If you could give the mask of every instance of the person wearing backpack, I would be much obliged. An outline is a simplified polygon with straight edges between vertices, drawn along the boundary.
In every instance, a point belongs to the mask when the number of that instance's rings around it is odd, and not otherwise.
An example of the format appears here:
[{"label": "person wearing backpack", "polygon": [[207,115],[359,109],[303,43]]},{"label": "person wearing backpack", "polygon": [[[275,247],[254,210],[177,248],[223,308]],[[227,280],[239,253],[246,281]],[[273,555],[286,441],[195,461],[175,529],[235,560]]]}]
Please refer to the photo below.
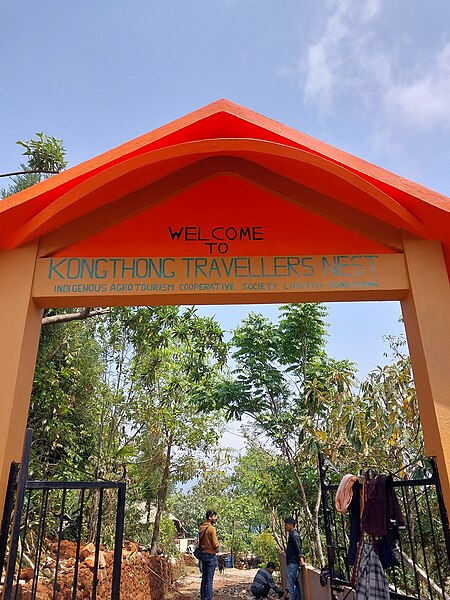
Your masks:
[{"label": "person wearing backpack", "polygon": [[268,562],[265,568],[257,571],[250,589],[251,593],[257,600],[261,600],[268,597],[270,590],[273,590],[281,598],[284,594],[283,590],[276,585],[273,579],[272,575],[276,567],[273,562]]},{"label": "person wearing backpack", "polygon": [[200,594],[200,600],[212,600],[213,588],[213,582],[214,574],[217,564],[217,555],[219,548],[219,543],[215,527],[217,519],[217,513],[211,509],[206,512],[206,521],[200,526],[199,533],[199,549],[201,552],[201,556],[200,560],[202,576]]}]

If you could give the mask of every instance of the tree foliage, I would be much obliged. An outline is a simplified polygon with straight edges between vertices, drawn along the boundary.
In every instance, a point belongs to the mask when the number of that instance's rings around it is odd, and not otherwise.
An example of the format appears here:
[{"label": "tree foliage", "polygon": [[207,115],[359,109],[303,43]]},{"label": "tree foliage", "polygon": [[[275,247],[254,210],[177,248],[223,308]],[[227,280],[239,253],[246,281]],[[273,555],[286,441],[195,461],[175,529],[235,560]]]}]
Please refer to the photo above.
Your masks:
[{"label": "tree foliage", "polygon": [[[283,518],[289,514],[297,518],[308,556],[316,564],[323,562],[320,498],[316,452],[323,451],[342,472],[358,470],[366,463],[377,463],[393,470],[403,469],[424,451],[409,358],[404,353],[401,341],[390,339],[393,356],[387,366],[379,366],[359,385],[352,362],[326,355],[326,309],[321,305],[292,305],[282,307],[277,323],[252,312],[232,333],[234,372],[225,369],[229,349],[215,320],[199,317],[195,310],[175,307],[116,308],[92,321],[53,325],[43,330],[29,421],[35,428],[34,464],[46,464],[45,472],[61,478],[78,469],[91,472],[95,476],[129,481],[127,531],[154,548],[165,543],[164,513],[171,509],[193,536],[208,507],[219,511],[218,532],[225,550],[237,553],[265,546],[264,562],[284,545]],[[248,450],[236,459],[228,450],[217,450],[223,414],[229,419],[243,419]],[[189,484],[184,493],[176,486]]]},{"label": "tree foliage", "polygon": [[[265,531],[271,536],[270,515],[258,491],[258,477],[256,469],[261,472],[261,464],[258,459],[259,451],[245,453],[235,461],[229,451],[222,449],[210,454],[198,481],[187,491],[177,491],[172,495],[170,503],[171,510],[181,518],[191,535],[195,536],[208,508],[218,510],[217,530],[222,550],[233,555],[251,550],[254,538]],[[260,556],[264,560],[270,560],[265,556]]]},{"label": "tree foliage", "polygon": [[167,496],[174,482],[184,483],[198,474],[203,458],[218,441],[218,422],[210,421],[192,404],[192,397],[197,387],[207,388],[215,382],[226,362],[227,350],[220,327],[212,318],[199,317],[193,308],[182,310],[177,307],[114,309],[101,324],[98,331],[105,351],[105,388],[110,392],[104,396],[99,427],[99,467],[107,473],[124,464],[136,482],[147,505],[154,503],[156,507],[151,547],[154,552],[158,545],[161,519],[166,506]]},{"label": "tree foliage", "polygon": [[19,170],[13,173],[8,173],[0,175],[0,177],[10,177],[12,182],[7,188],[0,190],[0,198],[6,198],[6,197],[19,192],[66,168],[68,162],[65,160],[66,150],[62,140],[41,132],[36,134],[36,138],[25,141],[19,141],[16,143],[26,149],[22,154],[27,157],[27,161],[20,164]]},{"label": "tree foliage", "polygon": [[[321,499],[317,467],[317,452],[322,451],[343,469],[360,469],[363,462],[369,460],[400,468],[421,451],[421,430],[414,418],[416,403],[409,359],[403,356],[398,345],[394,364],[375,370],[360,386],[356,377],[356,367],[349,360],[332,358],[326,354],[327,308],[319,304],[281,306],[278,322],[274,323],[258,314],[250,313],[233,332],[232,343],[235,368],[231,377],[221,381],[211,394],[204,394],[200,402],[207,406],[225,410],[229,419],[251,419],[247,429],[248,437],[269,455],[264,462],[270,483],[261,481],[267,508],[271,511],[274,532],[282,540],[281,526],[283,513],[297,515],[303,536],[308,540],[310,558],[319,565],[325,561],[322,546],[320,503]],[[409,419],[409,425],[403,425],[405,414]]]},{"label": "tree foliage", "polygon": [[226,362],[227,350],[220,327],[213,319],[199,317],[194,309],[171,307],[143,308],[117,308],[96,320],[63,323],[43,328],[28,423],[35,429],[33,469],[40,476],[63,478],[89,473],[95,478],[128,479],[130,503],[147,507],[143,512],[149,511],[151,505],[156,506],[156,518],[152,524],[141,523],[144,535],[152,525],[152,548],[156,551],[168,493],[176,482],[185,482],[199,474],[207,455],[219,439],[220,416],[213,413],[201,414],[192,402],[192,396],[199,385],[205,390],[215,382]]},{"label": "tree foliage", "polygon": [[19,141],[16,143],[26,149],[22,154],[27,157],[27,170],[36,172],[40,174],[45,178],[51,174],[57,173],[64,169],[67,165],[65,158],[66,151],[63,144],[63,140],[40,132],[36,134],[36,139],[31,139],[25,142]]},{"label": "tree foliage", "polygon": [[42,478],[69,478],[75,474],[79,478],[84,474],[93,472],[92,457],[96,451],[97,432],[96,427],[102,390],[102,372],[101,347],[94,335],[93,323],[76,322],[65,325],[59,325],[42,329],[29,411],[28,424],[34,431],[34,437],[31,468],[33,477]]}]

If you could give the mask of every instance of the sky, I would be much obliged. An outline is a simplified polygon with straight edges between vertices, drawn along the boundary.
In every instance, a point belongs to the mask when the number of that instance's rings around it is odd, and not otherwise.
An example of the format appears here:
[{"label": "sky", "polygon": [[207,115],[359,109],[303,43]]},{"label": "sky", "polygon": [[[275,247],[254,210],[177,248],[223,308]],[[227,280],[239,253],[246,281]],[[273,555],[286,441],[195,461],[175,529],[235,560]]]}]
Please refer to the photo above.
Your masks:
[{"label": "sky", "polygon": [[[450,161],[450,2],[446,0],[213,0],[79,0],[64,3],[59,0],[3,0],[0,6],[2,40],[0,46],[0,173],[16,169],[22,157],[17,142],[42,131],[64,140],[70,166],[83,161],[217,99],[229,99],[444,194],[450,195],[449,165]],[[401,334],[400,307],[395,303],[331,304],[329,354],[357,361],[362,376],[385,360],[383,334]],[[215,314],[227,330],[233,328],[252,308],[276,319],[276,306],[201,308],[204,314]]]}]

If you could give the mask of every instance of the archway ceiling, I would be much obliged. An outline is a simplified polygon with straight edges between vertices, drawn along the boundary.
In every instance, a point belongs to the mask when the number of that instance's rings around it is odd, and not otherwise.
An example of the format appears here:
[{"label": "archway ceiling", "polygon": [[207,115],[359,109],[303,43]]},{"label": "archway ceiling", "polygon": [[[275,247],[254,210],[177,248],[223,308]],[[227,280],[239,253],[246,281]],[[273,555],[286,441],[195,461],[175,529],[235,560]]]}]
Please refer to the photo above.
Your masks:
[{"label": "archway ceiling", "polygon": [[[170,187],[182,174],[185,188],[190,189],[215,176],[227,175],[239,178],[280,198],[280,202],[292,201],[301,196],[300,209],[312,212],[315,218],[327,218],[341,228],[352,214],[358,220],[367,215],[366,230],[375,222],[375,228],[383,224],[389,229],[404,230],[427,239],[441,239],[446,255],[450,260],[450,202],[448,198],[228,101],[220,100],[171,123],[68,170],[0,202],[0,248],[14,248],[36,237],[51,236],[79,219],[86,219],[109,206],[124,204],[120,220],[131,220],[134,215],[149,211],[148,193],[159,189],[158,203],[184,192],[182,184],[175,192]],[[123,200],[134,196],[135,206],[131,214],[127,214]],[[209,173],[195,179],[194,173],[202,170]],[[207,165],[207,159],[217,159],[216,171],[212,161]],[[147,200],[139,207],[139,194]],[[361,233],[350,223],[349,230]],[[107,223],[106,230],[118,223]],[[305,197],[309,197],[307,205],[302,202]],[[336,218],[336,211],[340,212],[341,218]],[[101,228],[91,234],[99,235]],[[387,244],[392,250],[396,244]]]}]

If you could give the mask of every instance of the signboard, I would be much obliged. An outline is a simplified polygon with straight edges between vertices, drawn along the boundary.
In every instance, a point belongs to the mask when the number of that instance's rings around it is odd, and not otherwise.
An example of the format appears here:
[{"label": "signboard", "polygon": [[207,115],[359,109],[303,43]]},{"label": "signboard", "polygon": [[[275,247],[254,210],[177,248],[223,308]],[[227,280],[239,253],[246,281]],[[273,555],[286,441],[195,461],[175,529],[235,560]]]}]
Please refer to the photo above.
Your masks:
[{"label": "signboard", "polygon": [[[338,223],[271,194],[242,180],[232,177],[220,176],[184,191],[175,197],[150,207],[125,220],[114,217],[109,206],[98,218],[92,232],[86,222],[73,224],[67,229],[63,228],[52,235],[58,241],[52,246],[45,245],[45,256],[78,257],[128,256],[135,257],[156,257],[161,256],[176,257],[231,256],[236,257],[317,254],[382,254],[392,252],[389,248]],[[110,227],[104,226],[111,219]]]},{"label": "signboard", "polygon": [[33,288],[33,298],[56,299],[60,297],[82,297],[109,298],[116,296],[144,297],[161,296],[179,296],[194,295],[196,303],[203,302],[201,297],[208,296],[208,302],[213,302],[214,295],[247,295],[246,302],[253,302],[252,296],[268,292],[280,296],[280,301],[284,301],[287,292],[320,292],[326,295],[333,291],[390,290],[408,289],[409,285],[403,254],[347,254],[337,255],[235,256],[147,257],[55,257],[38,259]]}]

